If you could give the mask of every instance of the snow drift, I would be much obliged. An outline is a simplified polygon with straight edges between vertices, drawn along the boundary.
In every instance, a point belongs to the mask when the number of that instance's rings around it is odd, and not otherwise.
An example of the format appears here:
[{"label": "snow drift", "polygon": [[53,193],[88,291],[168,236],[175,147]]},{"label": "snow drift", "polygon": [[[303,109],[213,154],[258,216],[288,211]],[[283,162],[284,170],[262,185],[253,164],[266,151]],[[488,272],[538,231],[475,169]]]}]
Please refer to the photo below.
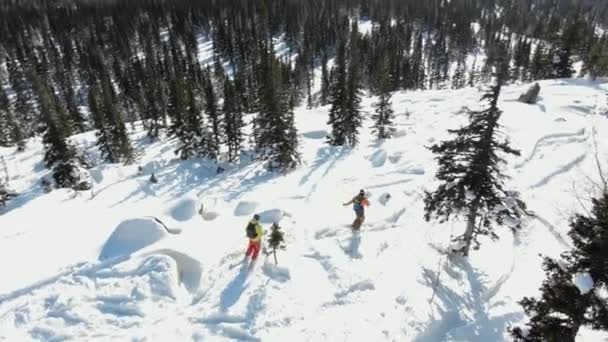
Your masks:
[{"label": "snow drift", "polygon": [[104,244],[99,256],[99,260],[105,260],[107,259],[131,254],[143,248],[153,244],[166,237],[168,233],[162,225],[153,218],[136,218],[126,220],[119,224]]}]

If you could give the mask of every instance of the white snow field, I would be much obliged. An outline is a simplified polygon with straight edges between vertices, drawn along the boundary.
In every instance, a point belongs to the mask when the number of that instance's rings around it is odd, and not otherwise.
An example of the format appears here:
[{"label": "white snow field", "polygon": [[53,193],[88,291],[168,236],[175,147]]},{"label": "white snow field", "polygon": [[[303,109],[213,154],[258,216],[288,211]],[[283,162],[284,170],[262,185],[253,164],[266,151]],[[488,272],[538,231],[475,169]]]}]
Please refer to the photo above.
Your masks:
[{"label": "white snow field", "polygon": [[[261,164],[244,160],[216,176],[214,165],[202,160],[178,161],[172,142],[149,143],[138,127],[131,136],[141,154],[143,172],[138,175],[137,166],[99,165],[92,170],[93,191],[74,194],[64,189],[44,194],[38,181],[50,172],[43,166],[41,140],[31,141],[23,154],[0,148],[9,168],[11,185],[22,194],[0,211],[0,340],[11,341],[235,341],[508,341],[507,327],[526,320],[517,302],[524,296],[535,296],[544,277],[539,254],[555,257],[570,247],[568,216],[580,207],[575,194],[583,194],[596,177],[594,137],[608,137],[608,119],[605,115],[608,84],[581,80],[541,81],[541,99],[537,105],[525,105],[515,100],[530,84],[505,86],[500,99],[503,130],[522,156],[507,158],[508,188],[519,191],[535,216],[525,218],[523,229],[515,235],[506,227],[499,228],[500,241],[482,240],[481,250],[473,252],[468,260],[455,258],[451,261],[441,252],[464,227],[463,221],[444,224],[423,221],[423,190],[434,190],[436,163],[426,146],[448,137],[447,129],[459,127],[466,119],[462,107],[477,108],[480,90],[400,92],[392,97],[398,133],[395,139],[376,143],[370,133],[373,98],[364,98],[365,121],[360,146],[353,149],[326,145],[328,107],[296,110],[303,165],[287,175],[266,172]],[[241,263],[246,246],[245,225],[253,213],[260,213],[266,230],[277,219],[286,235],[287,250],[278,252],[279,265],[275,267],[272,256],[260,258],[253,268]],[[341,206],[362,188],[369,190],[371,203],[362,232],[353,235],[348,226],[355,217],[351,208]],[[98,158],[93,132],[73,137],[73,141]],[[583,330],[579,341],[608,341],[606,334]],[[608,140],[597,139],[599,159],[608,160]],[[583,290],[591,285],[583,274],[574,280]],[[151,171],[160,180],[156,185],[148,182]]]}]

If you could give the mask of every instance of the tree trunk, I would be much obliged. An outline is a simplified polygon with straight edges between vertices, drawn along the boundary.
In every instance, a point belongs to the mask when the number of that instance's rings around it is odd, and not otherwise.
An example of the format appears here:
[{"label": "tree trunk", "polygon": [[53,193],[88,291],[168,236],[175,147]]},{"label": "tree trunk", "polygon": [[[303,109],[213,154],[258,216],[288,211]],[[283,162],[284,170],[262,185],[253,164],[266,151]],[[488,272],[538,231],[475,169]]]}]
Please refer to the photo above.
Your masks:
[{"label": "tree trunk", "polygon": [[475,226],[475,222],[477,217],[477,213],[478,209],[477,204],[472,204],[469,209],[469,213],[467,219],[467,227],[464,236],[465,246],[463,249],[463,256],[468,257],[472,241]]},{"label": "tree trunk", "polygon": [[275,265],[279,265],[278,264],[276,253],[276,249],[273,249],[273,253],[275,264]]}]

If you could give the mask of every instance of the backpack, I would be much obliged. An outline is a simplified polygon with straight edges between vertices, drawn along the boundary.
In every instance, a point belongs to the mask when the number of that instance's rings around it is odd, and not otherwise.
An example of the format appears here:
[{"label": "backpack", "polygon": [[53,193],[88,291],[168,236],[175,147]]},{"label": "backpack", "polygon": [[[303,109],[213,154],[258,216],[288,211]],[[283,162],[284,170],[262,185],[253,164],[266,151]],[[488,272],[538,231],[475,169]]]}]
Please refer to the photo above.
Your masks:
[{"label": "backpack", "polygon": [[246,235],[249,239],[253,239],[257,237],[257,235],[256,224],[252,221],[251,223],[250,221],[246,228]]}]

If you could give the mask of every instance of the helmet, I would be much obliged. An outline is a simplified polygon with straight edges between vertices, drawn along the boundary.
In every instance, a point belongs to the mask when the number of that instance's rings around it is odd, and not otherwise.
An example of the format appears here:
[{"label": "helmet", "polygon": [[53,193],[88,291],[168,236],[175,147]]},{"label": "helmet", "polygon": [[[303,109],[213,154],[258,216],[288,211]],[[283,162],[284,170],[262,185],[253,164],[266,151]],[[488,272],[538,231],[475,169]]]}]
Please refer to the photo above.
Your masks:
[{"label": "helmet", "polygon": [[359,195],[365,196],[365,194],[366,194],[364,189],[362,189],[359,191]]},{"label": "helmet", "polygon": [[260,220],[260,216],[258,214],[254,214],[253,219],[257,221]]}]

